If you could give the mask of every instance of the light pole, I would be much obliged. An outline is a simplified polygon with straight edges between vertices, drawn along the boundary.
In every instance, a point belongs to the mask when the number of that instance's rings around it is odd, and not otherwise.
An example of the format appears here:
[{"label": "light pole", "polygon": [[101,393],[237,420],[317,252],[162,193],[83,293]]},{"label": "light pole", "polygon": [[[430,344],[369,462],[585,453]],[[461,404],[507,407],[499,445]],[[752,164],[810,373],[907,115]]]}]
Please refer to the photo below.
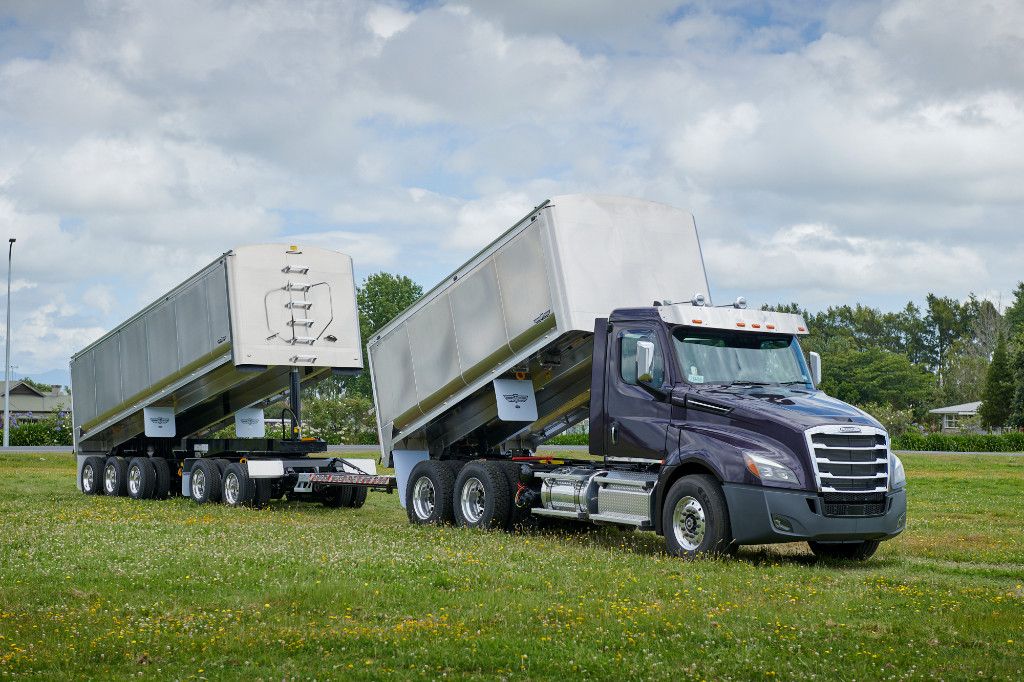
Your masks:
[{"label": "light pole", "polygon": [[4,406],[3,441],[3,448],[9,447],[9,427],[10,423],[9,406],[9,401],[10,357],[10,328],[11,310],[10,301],[11,279],[13,245],[17,239],[10,237],[9,242],[8,275],[7,282],[7,300],[6,333],[5,338],[6,342]]}]

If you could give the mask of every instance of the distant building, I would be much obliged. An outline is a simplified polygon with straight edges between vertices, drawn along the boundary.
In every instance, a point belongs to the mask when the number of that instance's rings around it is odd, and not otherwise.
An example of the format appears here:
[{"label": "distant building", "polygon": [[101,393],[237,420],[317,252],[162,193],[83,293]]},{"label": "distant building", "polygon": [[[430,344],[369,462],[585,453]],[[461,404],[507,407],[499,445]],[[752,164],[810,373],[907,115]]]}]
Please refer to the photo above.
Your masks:
[{"label": "distant building", "polygon": [[982,401],[977,401],[959,405],[937,408],[929,411],[930,414],[942,415],[942,431],[947,431],[956,432],[962,429],[962,420],[977,415]]},{"label": "distant building", "polygon": [[[10,412],[20,421],[36,421],[47,418],[62,410],[70,410],[71,396],[64,392],[60,385],[52,385],[49,391],[43,391],[21,380],[10,382]],[[2,382],[0,382],[0,403],[2,402]],[[0,412],[4,408],[0,405]]]}]

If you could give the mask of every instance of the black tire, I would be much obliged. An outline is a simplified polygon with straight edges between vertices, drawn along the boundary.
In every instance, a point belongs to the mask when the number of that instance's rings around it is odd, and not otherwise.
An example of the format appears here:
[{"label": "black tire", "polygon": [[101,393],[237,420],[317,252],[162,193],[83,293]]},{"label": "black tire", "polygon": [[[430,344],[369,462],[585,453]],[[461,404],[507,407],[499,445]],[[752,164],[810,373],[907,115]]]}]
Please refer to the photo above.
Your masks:
[{"label": "black tire", "polygon": [[453,514],[456,525],[460,527],[491,529],[506,528],[509,523],[510,511],[509,488],[507,478],[499,463],[487,461],[473,461],[462,468],[456,480],[453,496]]},{"label": "black tire", "polygon": [[[662,526],[668,552],[673,555],[688,559],[699,557],[730,554],[733,546],[726,501],[720,485],[715,478],[709,475],[689,475],[680,479],[672,485],[665,500],[662,512]],[[677,522],[677,507],[679,513]]]},{"label": "black tire", "polygon": [[133,457],[128,463],[126,482],[128,496],[135,500],[149,499],[153,497],[156,481],[156,473],[153,465],[148,457]]},{"label": "black tire", "polygon": [[220,469],[214,460],[200,459],[193,464],[190,475],[189,492],[194,502],[201,504],[219,502],[221,498],[222,488]]},{"label": "black tire", "polygon": [[352,497],[353,487],[348,485],[334,486],[327,489],[323,494],[322,500],[324,505],[330,508],[338,508],[350,506]]},{"label": "black tire", "polygon": [[416,464],[408,479],[405,492],[406,510],[409,521],[415,525],[440,525],[453,523],[453,514],[452,499],[456,477],[455,468],[446,461],[425,460]]},{"label": "black tire", "polygon": [[126,461],[123,457],[111,456],[106,459],[103,468],[103,490],[104,494],[112,496],[125,496],[127,488],[126,483],[127,465]]},{"label": "black tire", "polygon": [[501,461],[500,464],[508,482],[510,499],[510,507],[509,522],[506,528],[511,531],[528,525],[535,517],[530,513],[530,508],[518,506],[516,502],[520,481],[520,477],[521,465],[512,461]]},{"label": "black tire", "polygon": [[261,509],[268,506],[272,496],[272,483],[270,479],[254,479],[255,487],[255,497],[253,502],[253,506]]},{"label": "black tire", "polygon": [[87,495],[97,495],[103,492],[103,472],[105,461],[103,457],[97,456],[92,456],[85,459],[79,477],[79,481],[82,492]]},{"label": "black tire", "polygon": [[235,507],[252,506],[256,495],[256,486],[254,480],[249,477],[247,465],[239,463],[231,463],[225,469],[222,476],[221,488],[222,492],[221,499],[226,505]]},{"label": "black tire", "polygon": [[162,500],[169,497],[172,486],[172,476],[170,466],[165,458],[159,457],[154,457],[151,461],[156,475],[153,496],[154,499]]},{"label": "black tire", "polygon": [[363,486],[353,486],[351,496],[347,506],[354,508],[360,508],[365,504],[368,493],[368,488]]},{"label": "black tire", "polygon": [[880,540],[867,540],[858,542],[838,543],[828,543],[809,541],[808,545],[815,556],[820,559],[833,559],[842,560],[865,561],[875,554],[880,544]]}]

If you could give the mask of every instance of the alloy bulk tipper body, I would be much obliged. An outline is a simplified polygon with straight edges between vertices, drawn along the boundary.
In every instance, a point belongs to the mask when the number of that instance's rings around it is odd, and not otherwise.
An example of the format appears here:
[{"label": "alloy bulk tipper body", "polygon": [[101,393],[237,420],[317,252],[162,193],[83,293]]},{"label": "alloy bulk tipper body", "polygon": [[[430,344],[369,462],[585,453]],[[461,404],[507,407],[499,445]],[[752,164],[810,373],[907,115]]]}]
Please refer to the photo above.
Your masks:
[{"label": "alloy bulk tipper body", "polygon": [[[884,429],[870,416],[815,389],[821,361],[812,353],[810,368],[797,341],[808,329],[799,315],[747,310],[743,302],[713,307],[693,216],[665,205],[628,198],[573,195],[545,201],[368,341],[383,463],[395,465],[401,499],[411,522],[509,528],[534,517],[553,517],[589,523],[614,523],[664,534],[669,552],[683,556],[730,551],[738,545],[805,540],[818,555],[864,559],[906,526],[905,476]],[[589,417],[590,455],[563,459],[535,453],[544,440]]]},{"label": "alloy bulk tipper body", "polygon": [[[258,505],[285,494],[305,494],[334,506],[362,504],[368,488],[390,488],[391,478],[377,475],[373,461],[352,462],[325,456],[326,443],[301,435],[300,388],[331,374],[359,373],[363,365],[351,259],[343,254],[315,247],[270,244],[247,246],[231,250],[76,355],[71,360],[73,420],[79,489],[88,494],[130,495],[135,498],[164,497],[178,490],[198,502],[222,501],[232,505]],[[266,420],[257,404],[288,390],[290,407]],[[228,423],[234,417],[236,438],[197,438],[197,434]]]}]

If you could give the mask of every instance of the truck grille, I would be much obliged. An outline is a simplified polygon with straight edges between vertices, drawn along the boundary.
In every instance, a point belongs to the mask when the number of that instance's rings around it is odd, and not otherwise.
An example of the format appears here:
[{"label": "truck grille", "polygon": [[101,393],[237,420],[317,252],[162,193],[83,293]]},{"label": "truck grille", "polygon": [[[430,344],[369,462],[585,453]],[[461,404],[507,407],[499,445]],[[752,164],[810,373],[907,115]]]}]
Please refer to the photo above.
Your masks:
[{"label": "truck grille", "polygon": [[[811,453],[819,490],[827,494],[841,494],[862,499],[855,505],[854,513],[844,511],[843,505],[850,506],[846,501],[825,502],[825,515],[858,516],[868,516],[880,513],[870,504],[865,496],[886,492],[888,485],[888,439],[884,431],[870,427],[835,426],[812,427],[807,433],[808,445]],[[859,428],[859,433],[843,433],[841,429]],[[829,504],[836,505],[834,514],[829,512]]]},{"label": "truck grille", "polygon": [[825,493],[822,495],[823,507],[823,515],[831,517],[867,517],[884,515],[886,508],[886,502],[884,493],[859,494]]}]

